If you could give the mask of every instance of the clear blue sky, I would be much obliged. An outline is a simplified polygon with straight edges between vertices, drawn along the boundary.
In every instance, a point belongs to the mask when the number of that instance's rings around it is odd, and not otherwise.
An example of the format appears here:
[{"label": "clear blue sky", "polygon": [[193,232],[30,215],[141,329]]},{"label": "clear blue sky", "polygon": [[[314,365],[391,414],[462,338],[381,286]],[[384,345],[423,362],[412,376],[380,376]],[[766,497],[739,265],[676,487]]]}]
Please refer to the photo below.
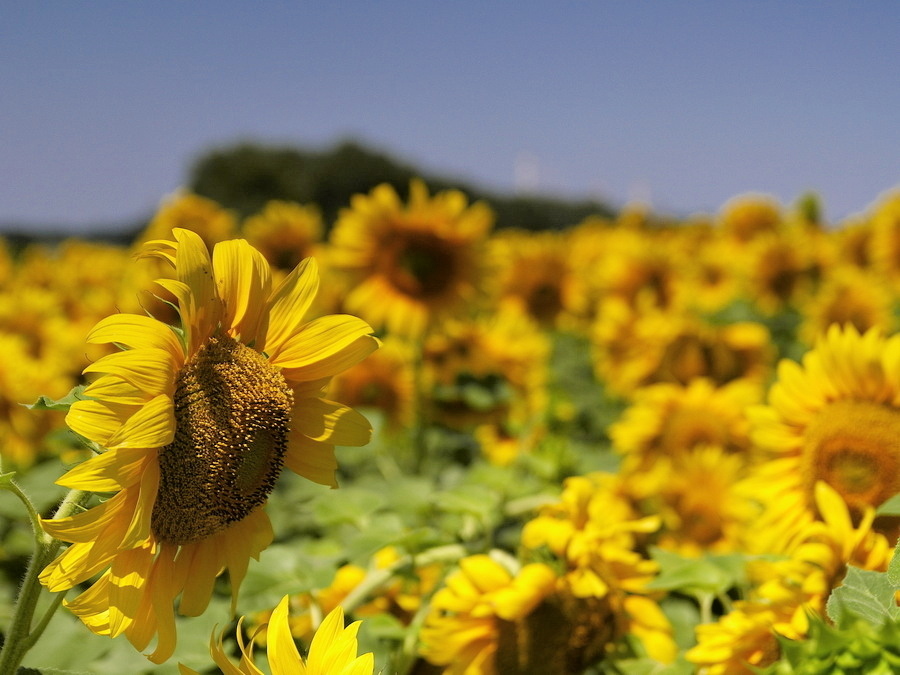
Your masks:
[{"label": "clear blue sky", "polygon": [[679,214],[716,211],[730,196],[749,191],[769,192],[787,204],[808,188],[820,192],[831,221],[865,209],[885,190],[900,185],[900,4],[893,0],[784,2],[765,0],[473,2],[168,2],[0,2],[0,221],[68,224],[75,231],[141,217],[185,180],[191,160],[208,147],[246,139],[322,148],[350,136],[427,168],[503,190],[526,187],[576,196],[597,196],[616,205],[641,197],[661,211]]}]

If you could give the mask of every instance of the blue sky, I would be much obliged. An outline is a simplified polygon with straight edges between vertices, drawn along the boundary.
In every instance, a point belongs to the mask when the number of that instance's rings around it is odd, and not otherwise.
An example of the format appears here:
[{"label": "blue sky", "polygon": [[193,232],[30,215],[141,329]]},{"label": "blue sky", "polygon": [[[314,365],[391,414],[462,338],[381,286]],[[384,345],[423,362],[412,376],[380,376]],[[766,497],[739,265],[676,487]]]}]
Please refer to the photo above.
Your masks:
[{"label": "blue sky", "polygon": [[168,2],[0,2],[0,222],[53,223],[81,231],[142,217],[185,180],[190,162],[205,149],[245,139],[322,148],[349,136],[427,168],[500,190],[531,188],[566,195],[599,197],[617,206],[638,198],[667,213],[714,212],[733,195],[751,191],[770,193],[786,204],[810,188],[820,193],[831,221],[865,209],[884,191],[900,185],[900,4],[893,2],[768,1],[544,2]]}]

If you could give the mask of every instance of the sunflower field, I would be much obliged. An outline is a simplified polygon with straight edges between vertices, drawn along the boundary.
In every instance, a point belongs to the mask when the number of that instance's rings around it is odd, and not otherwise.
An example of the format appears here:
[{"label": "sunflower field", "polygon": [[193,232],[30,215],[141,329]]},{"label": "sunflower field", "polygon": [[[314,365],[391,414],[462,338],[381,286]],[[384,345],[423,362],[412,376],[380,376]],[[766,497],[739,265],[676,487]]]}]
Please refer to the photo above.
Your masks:
[{"label": "sunflower field", "polygon": [[787,207],[762,194],[737,195],[712,216],[675,220],[635,206],[549,233],[495,229],[491,207],[454,190],[432,193],[416,179],[405,201],[387,183],[354,197],[333,223],[325,223],[316,205],[273,201],[246,219],[201,196],[182,191],[165,200],[143,233],[128,247],[71,239],[54,246],[0,244],[0,584],[0,674],[238,674],[455,675],[900,673],[900,558],[892,563],[900,529],[900,293],[900,192],[882,195],[868,210],[842,223],[825,223],[813,196]]}]

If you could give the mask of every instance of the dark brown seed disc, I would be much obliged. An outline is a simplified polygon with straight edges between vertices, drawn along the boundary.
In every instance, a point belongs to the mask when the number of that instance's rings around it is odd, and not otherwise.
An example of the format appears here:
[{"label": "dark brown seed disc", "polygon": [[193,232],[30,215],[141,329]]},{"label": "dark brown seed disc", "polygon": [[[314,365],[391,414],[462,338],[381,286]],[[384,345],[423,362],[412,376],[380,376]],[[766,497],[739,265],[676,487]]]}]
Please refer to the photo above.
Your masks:
[{"label": "dark brown seed disc", "polygon": [[286,448],[293,400],[291,392],[279,370],[271,366],[260,353],[227,336],[213,336],[187,363],[177,376],[174,400],[176,427],[174,441],[159,451],[160,479],[158,495],[152,512],[151,527],[158,542],[185,544],[211,536],[244,518],[265,502],[281,471]]}]

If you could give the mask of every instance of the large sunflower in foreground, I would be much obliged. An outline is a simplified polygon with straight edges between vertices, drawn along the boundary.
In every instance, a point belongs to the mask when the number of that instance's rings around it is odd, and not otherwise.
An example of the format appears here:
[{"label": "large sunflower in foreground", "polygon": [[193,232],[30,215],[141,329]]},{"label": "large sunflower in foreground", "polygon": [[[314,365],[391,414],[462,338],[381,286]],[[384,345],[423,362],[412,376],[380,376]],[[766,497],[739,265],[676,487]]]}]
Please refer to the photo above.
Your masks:
[{"label": "large sunflower in foreground", "polygon": [[342,211],[331,236],[333,266],[351,276],[354,285],[345,300],[346,309],[359,314],[378,328],[386,325],[389,331],[405,337],[419,337],[436,316],[451,312],[472,300],[478,287],[481,264],[481,246],[493,224],[493,212],[483,203],[468,205],[466,196],[461,191],[443,191],[430,198],[424,182],[412,180],[408,204],[403,205],[395,190],[388,184],[379,185],[368,195],[354,195],[350,208]]},{"label": "large sunflower in foreground", "polygon": [[221,242],[211,256],[198,234],[176,228],[176,242],[158,240],[148,243],[145,254],[162,258],[174,265],[176,278],[157,281],[177,298],[183,325],[178,330],[147,316],[120,314],[101,320],[88,337],[89,342],[121,344],[125,349],[95,361],[84,372],[103,374],[84,391],[90,399],[74,403],[66,419],[69,426],[97,446],[101,453],[68,471],[57,483],[70,488],[112,494],[106,501],[76,516],[43,522],[48,534],[73,544],[41,573],[41,581],[52,591],[63,591],[103,574],[68,606],[93,632],[113,637],[124,633],[137,650],[144,650],[156,634],[159,638],[150,660],[159,663],[171,656],[175,645],[174,601],[180,594],[179,613],[190,616],[202,613],[209,602],[216,576],[227,568],[235,598],[251,557],[258,557],[272,540],[271,524],[263,508],[283,466],[319,483],[336,487],[334,445],[361,445],[369,440],[368,422],[351,408],[320,398],[330,377],[363,359],[379,345],[366,322],[351,316],[327,316],[303,322],[319,284],[314,260],[303,261],[273,292],[268,263],[244,240]]},{"label": "large sunflower in foreground", "polygon": [[753,537],[760,550],[780,552],[791,535],[819,516],[814,497],[814,487],[820,479],[832,487],[844,500],[857,521],[868,507],[876,507],[900,490],[900,334],[886,339],[876,328],[862,335],[852,326],[832,325],[813,350],[804,355],[802,365],[785,359],[778,367],[778,379],[769,392],[768,405],[749,409],[752,439],[769,456],[745,483],[746,492],[761,503],[766,511],[755,527]]}]

